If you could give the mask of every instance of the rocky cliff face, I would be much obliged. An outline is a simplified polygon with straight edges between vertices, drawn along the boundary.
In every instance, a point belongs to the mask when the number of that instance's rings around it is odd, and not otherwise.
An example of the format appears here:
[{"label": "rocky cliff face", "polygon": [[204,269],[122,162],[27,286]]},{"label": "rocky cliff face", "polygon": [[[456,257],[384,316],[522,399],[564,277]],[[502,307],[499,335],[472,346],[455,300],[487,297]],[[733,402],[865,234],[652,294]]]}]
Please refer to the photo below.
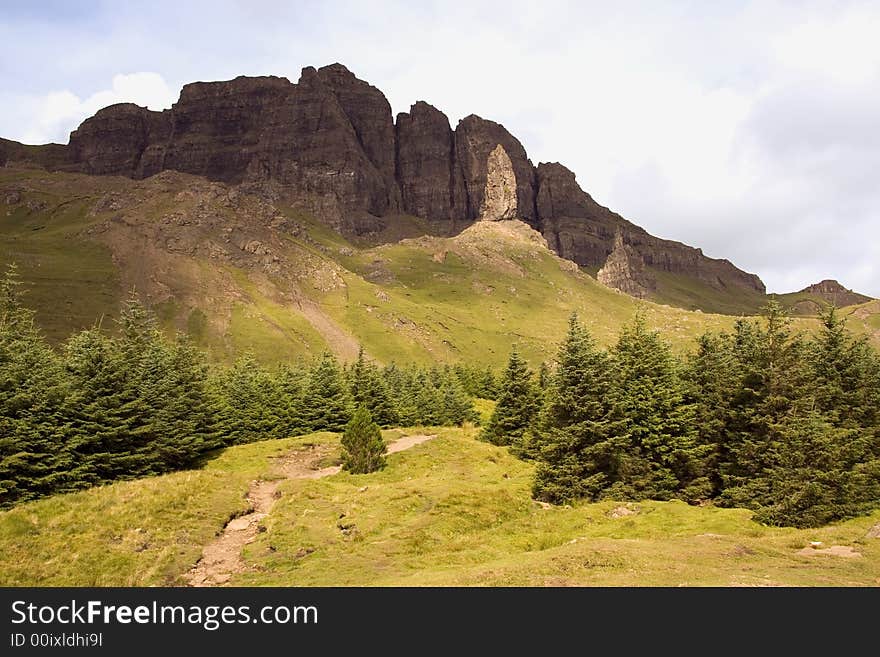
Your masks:
[{"label": "rocky cliff face", "polygon": [[461,171],[456,162],[454,135],[446,115],[427,103],[420,101],[412,106],[409,113],[398,113],[396,125],[397,151],[397,174],[402,194],[403,206],[408,213],[437,222],[466,221],[467,199]]},{"label": "rocky cliff face", "polygon": [[500,143],[489,155],[487,161],[487,171],[485,188],[480,211],[479,219],[494,221],[517,218],[517,186],[515,173],[511,161],[503,147]]},{"label": "rocky cliff face", "polygon": [[520,142],[514,137],[500,124],[471,115],[459,122],[455,132],[455,144],[457,164],[461,169],[465,184],[468,201],[466,218],[471,219],[479,218],[485,195],[490,154],[500,145],[509,159],[512,170],[516,180],[516,204],[519,217],[532,224],[536,221],[535,206],[535,174],[533,166]]},{"label": "rocky cliff face", "polygon": [[360,235],[379,231],[401,213],[427,218],[440,232],[454,232],[480,218],[497,219],[519,217],[541,232],[555,252],[585,267],[604,267],[615,250],[615,235],[620,234],[631,260],[652,269],[693,277],[716,289],[742,288],[763,293],[764,287],[758,277],[739,270],[726,260],[715,260],[686,245],[656,238],[597,203],[579,187],[572,172],[556,163],[533,165],[521,143],[500,124],[470,115],[452,130],[445,114],[421,101],[393,120],[389,104],[383,94],[338,63],[320,69],[304,68],[296,85],[281,77],[240,77],[226,82],[198,82],[185,86],[173,108],[158,113],[127,103],[102,109],[71,134],[69,146],[30,147],[0,140],[0,161],[25,161],[49,168],[104,175],[111,174],[141,179],[169,169],[245,187],[266,196],[304,207],[337,231]]},{"label": "rocky cliff face", "polygon": [[614,248],[615,236],[619,233],[624,236],[626,244],[638,253],[645,265],[656,270],[692,277],[713,288],[723,290],[733,287],[765,293],[765,286],[758,276],[739,270],[727,260],[709,258],[698,249],[676,242],[655,237],[596,202],[579,187],[572,172],[558,163],[542,164],[537,167],[538,196],[537,201],[538,223],[548,242],[557,253],[586,267],[602,266]]},{"label": "rocky cliff face", "polygon": [[597,273],[597,280],[608,287],[613,288],[637,298],[647,298],[656,287],[656,282],[650,274],[646,271],[643,259],[639,253],[624,241],[623,234],[619,231],[615,237],[613,249],[603,266]]}]

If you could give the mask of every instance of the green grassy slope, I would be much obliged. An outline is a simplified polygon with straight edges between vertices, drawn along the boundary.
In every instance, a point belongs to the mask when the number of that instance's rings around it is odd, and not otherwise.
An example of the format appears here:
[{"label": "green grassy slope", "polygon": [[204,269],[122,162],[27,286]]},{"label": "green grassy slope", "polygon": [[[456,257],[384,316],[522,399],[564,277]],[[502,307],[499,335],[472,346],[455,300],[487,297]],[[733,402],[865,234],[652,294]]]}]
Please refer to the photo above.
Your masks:
[{"label": "green grassy slope", "polygon": [[[475,441],[473,429],[439,429],[437,439],[390,456],[385,471],[368,475],[339,474],[320,480],[288,480],[281,485],[282,496],[263,523],[266,529],[243,553],[250,569],[233,578],[232,585],[874,585],[880,582],[880,539],[866,538],[869,529],[880,521],[880,513],[819,529],[806,530],[766,528],[752,522],[748,511],[655,502],[626,505],[633,514],[615,518],[613,502],[544,509],[529,498],[532,466],[510,456],[506,450]],[[317,435],[230,448],[204,469],[127,482],[25,504],[0,514],[0,585],[139,585],[176,584],[227,520],[245,509],[244,493],[250,480],[268,475],[274,457],[314,442],[338,448],[337,435]],[[861,556],[847,558],[821,554],[797,554],[812,541],[851,548]],[[341,516],[348,530],[340,531]]]},{"label": "green grassy slope", "polygon": [[768,297],[756,291],[733,287],[727,290],[719,290],[692,277],[651,269],[651,273],[657,282],[657,288],[653,296],[655,301],[690,310],[705,310],[731,315],[753,315],[758,313],[761,306],[767,303]]},{"label": "green grassy slope", "polygon": [[18,262],[28,289],[27,302],[38,310],[37,319],[55,342],[102,319],[110,330],[121,298],[133,287],[156,310],[167,331],[186,330],[218,360],[227,361],[249,349],[265,362],[308,357],[328,347],[344,358],[352,358],[360,342],[378,361],[459,361],[501,365],[514,341],[534,364],[550,356],[571,312],[576,309],[601,342],[608,343],[640,307],[676,348],[684,349],[699,332],[731,326],[732,318],[639,301],[598,284],[595,279],[550,252],[539,235],[520,222],[479,222],[455,237],[408,237],[425,229],[418,219],[405,217],[395,224],[398,242],[374,246],[382,235],[352,243],[296,208],[270,204],[214,183],[170,171],[143,181],[7,168],[0,171],[0,263]]},{"label": "green grassy slope", "polygon": [[[119,276],[108,248],[81,235],[91,222],[89,198],[49,191],[31,191],[21,195],[21,200],[13,205],[10,191],[0,195],[0,267],[14,261],[28,286],[25,302],[37,310],[37,319],[50,339],[57,341],[66,337],[71,331],[91,327],[103,317],[111,317],[117,313],[121,290]],[[15,175],[0,173],[0,182],[7,183],[36,178],[37,173]]]},{"label": "green grassy slope", "polygon": [[857,334],[865,335],[877,348],[880,348],[880,300],[874,300],[866,303],[841,309],[847,320],[847,326]]}]

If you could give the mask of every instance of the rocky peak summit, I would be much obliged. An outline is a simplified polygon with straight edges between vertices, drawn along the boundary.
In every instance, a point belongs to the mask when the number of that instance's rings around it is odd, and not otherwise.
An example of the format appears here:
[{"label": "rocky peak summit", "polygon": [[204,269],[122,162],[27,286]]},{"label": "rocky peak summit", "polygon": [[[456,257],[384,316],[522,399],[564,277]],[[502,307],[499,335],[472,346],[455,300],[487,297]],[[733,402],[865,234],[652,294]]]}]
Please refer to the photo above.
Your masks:
[{"label": "rocky peak summit", "polygon": [[[335,230],[350,235],[378,234],[404,214],[425,218],[436,232],[454,234],[478,220],[519,218],[540,232],[556,253],[584,267],[617,270],[627,262],[630,270],[658,271],[699,280],[700,284],[723,291],[734,287],[763,295],[765,287],[757,276],[739,270],[728,261],[713,259],[686,245],[657,238],[595,202],[578,184],[573,173],[558,163],[533,165],[521,143],[501,124],[470,114],[452,130],[446,114],[421,100],[395,118],[383,93],[338,63],[320,68],[304,67],[296,84],[283,77],[238,77],[229,81],[187,83],[174,106],[159,113],[128,103],[102,109],[71,133],[69,145],[28,146],[0,139],[0,164],[34,164],[55,170],[143,179],[168,170],[200,176],[302,208]],[[625,243],[614,242],[617,234],[625,234]]]},{"label": "rocky peak summit", "polygon": [[817,296],[834,305],[840,307],[865,303],[872,300],[872,298],[855,292],[845,287],[837,281],[832,279],[827,279],[809,286],[800,291],[799,294],[805,293]]}]

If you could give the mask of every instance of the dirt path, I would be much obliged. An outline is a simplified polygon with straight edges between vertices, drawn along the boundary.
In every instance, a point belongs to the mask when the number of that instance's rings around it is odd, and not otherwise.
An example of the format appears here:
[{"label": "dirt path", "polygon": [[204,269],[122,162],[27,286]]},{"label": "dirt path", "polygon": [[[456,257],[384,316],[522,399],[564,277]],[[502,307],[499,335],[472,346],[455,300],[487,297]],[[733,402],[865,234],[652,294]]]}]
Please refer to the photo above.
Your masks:
[{"label": "dirt path", "polygon": [[299,299],[298,304],[298,310],[312,326],[327,342],[335,354],[343,360],[348,361],[356,359],[360,348],[358,341],[329,317],[317,303],[306,299]]},{"label": "dirt path", "polygon": [[[219,536],[205,547],[201,558],[192,569],[183,576],[189,586],[197,587],[222,585],[228,582],[232,575],[244,571],[247,567],[241,555],[244,546],[252,542],[259,532],[260,522],[269,515],[276,499],[280,497],[279,487],[287,479],[317,479],[340,473],[341,466],[318,468],[318,464],[332,452],[326,445],[309,449],[293,451],[278,460],[271,473],[279,478],[269,481],[254,481],[247,494],[250,511],[229,521]],[[434,438],[437,435],[412,435],[403,437],[388,445],[386,454],[391,454],[405,450]]]}]

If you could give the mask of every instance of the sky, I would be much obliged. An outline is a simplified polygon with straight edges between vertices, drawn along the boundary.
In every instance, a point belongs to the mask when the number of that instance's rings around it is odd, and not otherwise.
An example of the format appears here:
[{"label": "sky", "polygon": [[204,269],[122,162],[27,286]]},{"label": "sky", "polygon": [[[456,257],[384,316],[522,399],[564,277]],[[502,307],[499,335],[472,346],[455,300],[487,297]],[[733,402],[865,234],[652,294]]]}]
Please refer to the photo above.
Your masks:
[{"label": "sky", "polygon": [[171,106],[185,82],[230,79],[239,75],[280,75],[296,82],[302,68],[340,62],[385,93],[395,114],[423,99],[447,113],[453,126],[470,113],[501,123],[524,144],[532,162],[560,162],[575,172],[579,184],[598,201],[660,237],[682,241],[761,276],[770,292],[794,291],[825,278],[835,278],[848,287],[880,298],[880,25],[880,2],[818,2],[689,2],[560,2],[556,1],[454,2],[281,2],[277,0],[151,1],[0,0],[0,136],[30,143],[67,142],[70,131],[101,107],[117,102],[132,102],[158,110]]}]

